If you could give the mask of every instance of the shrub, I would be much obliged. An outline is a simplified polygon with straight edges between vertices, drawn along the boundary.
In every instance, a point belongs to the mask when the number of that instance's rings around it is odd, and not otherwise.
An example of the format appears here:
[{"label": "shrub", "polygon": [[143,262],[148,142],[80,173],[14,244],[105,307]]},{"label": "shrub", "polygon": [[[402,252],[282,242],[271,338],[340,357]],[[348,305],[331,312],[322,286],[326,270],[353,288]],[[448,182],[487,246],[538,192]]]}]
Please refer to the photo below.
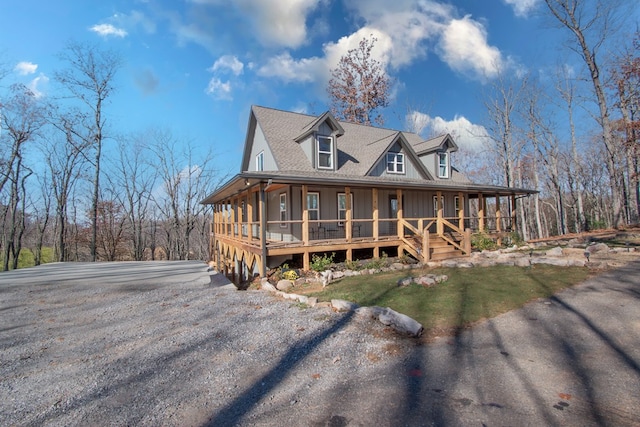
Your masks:
[{"label": "shrub", "polygon": [[296,271],[294,270],[287,270],[282,273],[282,278],[287,280],[294,281],[299,277]]},{"label": "shrub", "polygon": [[330,254],[332,255],[324,254],[321,256],[314,254],[312,256],[312,260],[310,266],[312,270],[319,272],[326,270],[329,265],[333,264],[335,253]]},{"label": "shrub", "polygon": [[496,250],[497,246],[496,242],[485,233],[483,232],[474,233],[471,237],[471,243],[473,248],[481,251],[484,250]]}]

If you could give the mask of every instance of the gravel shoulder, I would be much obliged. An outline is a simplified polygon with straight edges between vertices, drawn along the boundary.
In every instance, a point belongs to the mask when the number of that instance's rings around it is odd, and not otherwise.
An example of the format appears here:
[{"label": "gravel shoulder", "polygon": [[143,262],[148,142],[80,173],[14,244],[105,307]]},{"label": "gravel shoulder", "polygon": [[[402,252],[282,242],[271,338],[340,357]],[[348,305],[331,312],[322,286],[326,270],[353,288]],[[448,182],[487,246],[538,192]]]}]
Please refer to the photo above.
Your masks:
[{"label": "gravel shoulder", "polygon": [[280,300],[263,291],[236,291],[219,276],[208,273],[205,265],[176,265],[189,280],[161,279],[109,282],[105,276],[86,281],[67,278],[63,282],[42,281],[32,284],[18,284],[18,279],[0,274],[0,424],[21,426],[120,425],[160,426],[295,425],[325,426],[410,425],[640,425],[640,393],[640,263],[635,263],[605,274],[547,300],[541,300],[481,324],[456,337],[443,338],[427,345],[402,337],[373,320]]}]

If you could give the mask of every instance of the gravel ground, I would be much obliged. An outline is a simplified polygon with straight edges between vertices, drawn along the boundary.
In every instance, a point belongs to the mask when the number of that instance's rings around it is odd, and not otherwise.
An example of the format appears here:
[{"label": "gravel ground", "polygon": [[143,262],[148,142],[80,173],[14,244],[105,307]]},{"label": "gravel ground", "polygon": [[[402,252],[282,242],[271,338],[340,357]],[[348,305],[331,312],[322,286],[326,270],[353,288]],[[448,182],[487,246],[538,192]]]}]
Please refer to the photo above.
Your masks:
[{"label": "gravel ground", "polygon": [[279,424],[278,420],[300,410],[306,411],[305,420],[322,425],[342,419],[341,415],[329,414],[314,404],[355,385],[354,377],[376,379],[378,367],[394,363],[414,341],[398,336],[372,321],[334,312],[327,308],[309,308],[277,299],[264,292],[236,290],[194,282],[159,286],[149,284],[90,286],[79,284],[0,287],[0,420],[2,425],[124,425],[173,426]]},{"label": "gravel ground", "polygon": [[[231,286],[220,286],[219,275],[210,276],[200,264],[167,265],[145,278],[149,265],[129,271],[121,264],[62,266],[33,269],[22,286],[12,272],[0,274],[0,426],[299,426],[533,426],[640,426],[640,262],[606,273],[548,299],[535,301],[521,309],[484,321],[455,337],[444,337],[426,345],[396,334],[375,321],[321,307],[307,308],[260,291],[237,291]],[[59,269],[69,273],[62,283],[48,284],[47,275],[56,276]],[[92,277],[86,281],[70,279],[74,266]],[[168,268],[184,279],[182,283],[168,276]]]}]

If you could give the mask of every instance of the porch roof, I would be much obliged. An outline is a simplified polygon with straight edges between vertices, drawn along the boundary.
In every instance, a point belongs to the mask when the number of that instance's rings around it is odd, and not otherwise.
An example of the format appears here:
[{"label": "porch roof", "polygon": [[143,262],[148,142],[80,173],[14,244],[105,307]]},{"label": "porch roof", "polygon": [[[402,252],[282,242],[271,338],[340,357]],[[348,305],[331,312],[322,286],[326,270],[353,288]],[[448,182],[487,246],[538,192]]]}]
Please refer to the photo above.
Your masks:
[{"label": "porch roof", "polygon": [[243,172],[228,180],[224,185],[200,202],[203,204],[212,204],[229,198],[261,183],[269,185],[282,184],[310,185],[332,187],[375,188],[410,189],[414,190],[449,191],[461,192],[471,195],[482,193],[482,194],[503,196],[526,196],[538,192],[534,190],[488,185],[483,185],[466,182],[445,181],[439,180],[429,181],[418,179],[412,180],[405,178],[361,176],[356,176],[337,174],[335,172],[311,171],[300,174],[300,172],[272,171],[268,172]]}]

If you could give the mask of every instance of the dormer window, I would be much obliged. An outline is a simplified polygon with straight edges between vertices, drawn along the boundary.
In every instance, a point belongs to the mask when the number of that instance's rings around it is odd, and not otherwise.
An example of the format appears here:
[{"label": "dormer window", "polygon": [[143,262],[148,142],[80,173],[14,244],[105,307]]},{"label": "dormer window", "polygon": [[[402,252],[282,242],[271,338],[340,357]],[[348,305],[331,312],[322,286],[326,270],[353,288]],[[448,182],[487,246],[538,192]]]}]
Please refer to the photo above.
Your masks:
[{"label": "dormer window", "polygon": [[387,172],[397,174],[405,174],[404,161],[404,154],[400,153],[387,153]]},{"label": "dormer window", "polygon": [[264,169],[264,151],[262,151],[256,155],[256,171],[263,171]]},{"label": "dormer window", "polygon": [[333,142],[331,137],[323,136],[317,136],[317,167],[320,169],[333,169],[334,161]]},{"label": "dormer window", "polygon": [[438,161],[438,177],[441,178],[449,178],[449,159],[448,152],[440,152],[437,157]]}]

